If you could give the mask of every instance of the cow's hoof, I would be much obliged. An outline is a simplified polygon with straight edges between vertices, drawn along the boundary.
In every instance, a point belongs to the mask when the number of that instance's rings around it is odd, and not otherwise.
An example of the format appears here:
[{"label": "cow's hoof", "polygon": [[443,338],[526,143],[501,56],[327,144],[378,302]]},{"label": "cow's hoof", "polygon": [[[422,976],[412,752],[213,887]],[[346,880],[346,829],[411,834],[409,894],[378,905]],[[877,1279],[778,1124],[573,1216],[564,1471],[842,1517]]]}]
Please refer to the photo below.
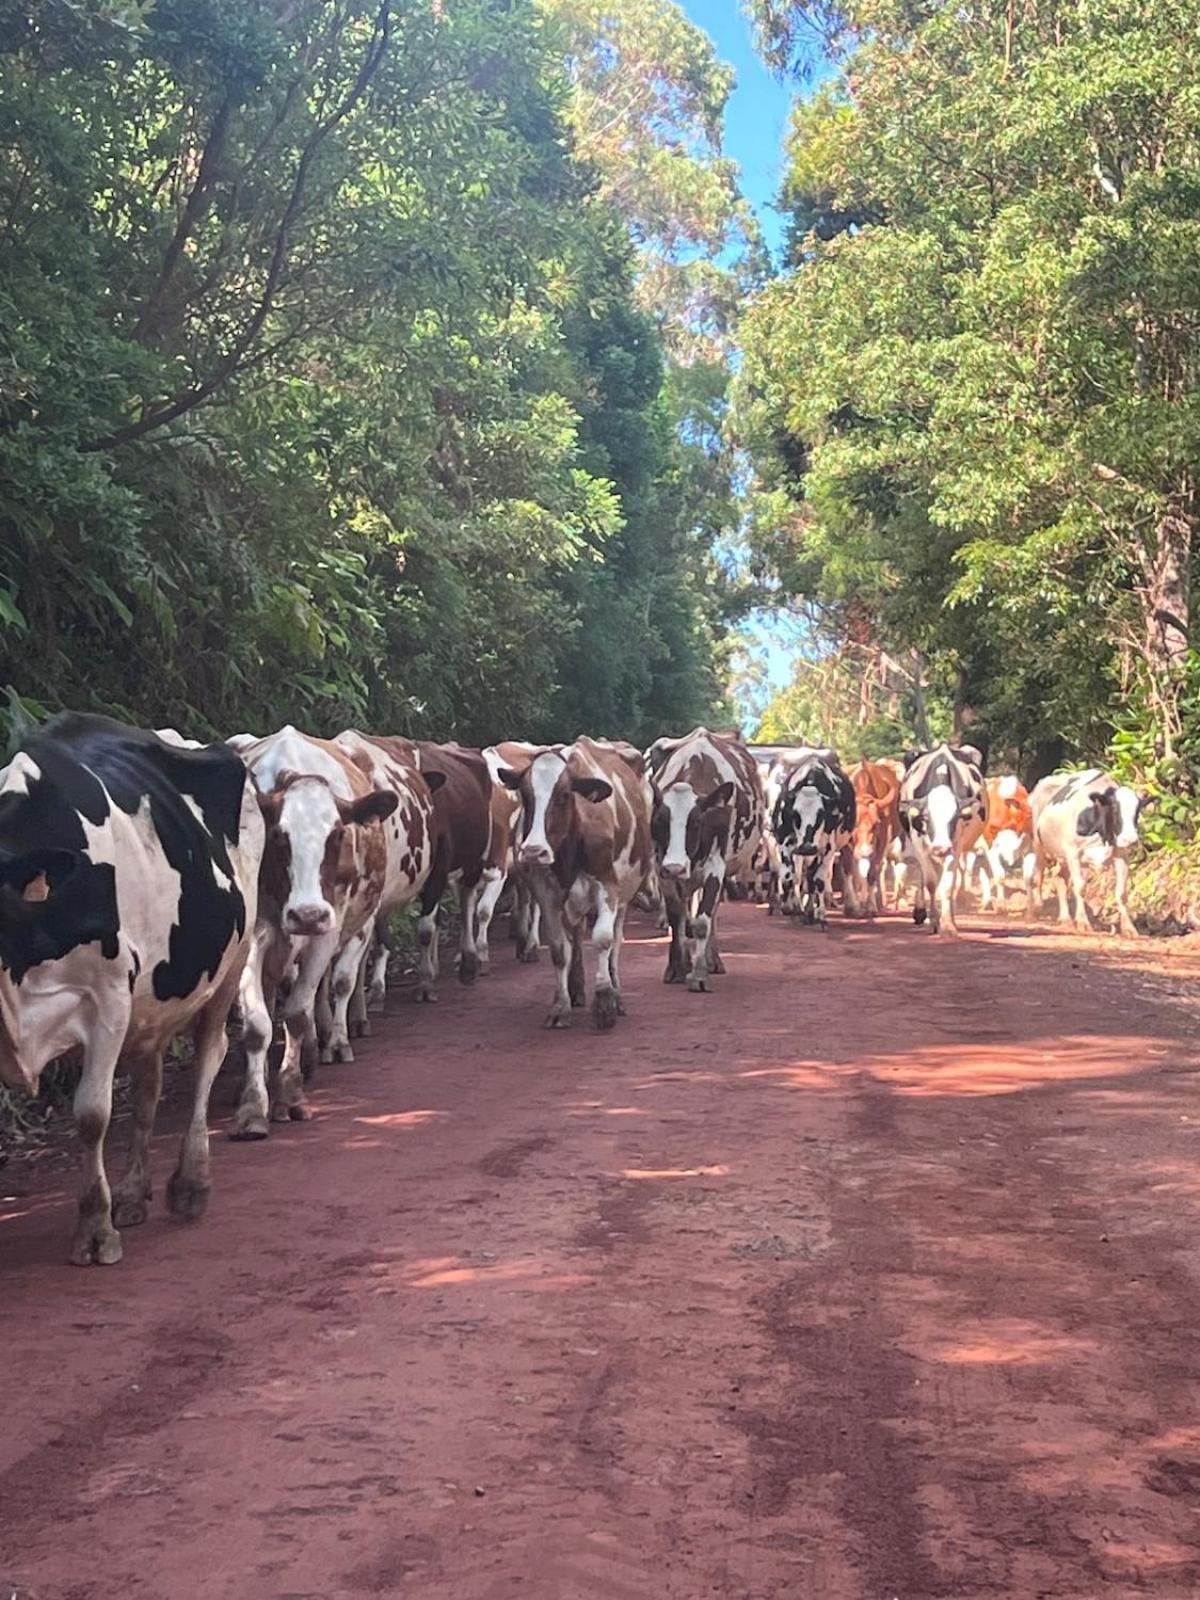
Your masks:
[{"label": "cow's hoof", "polygon": [[928,914],[926,908],[914,908],[912,912],[912,919],[915,925],[920,926],[926,922]]},{"label": "cow's hoof", "polygon": [[114,1195],[112,1205],[112,1215],[115,1226],[121,1228],[136,1226],[145,1222],[148,1215],[148,1201],[150,1197]]},{"label": "cow's hoof", "polygon": [[687,979],[688,991],[695,993],[710,993],[714,991],[710,976],[694,974]]},{"label": "cow's hoof", "polygon": [[479,974],[479,959],[474,953],[463,953],[460,959],[458,970],[459,979],[462,984],[467,985],[474,983]]},{"label": "cow's hoof", "polygon": [[603,1031],[613,1028],[620,1013],[618,997],[613,989],[597,990],[593,1002],[593,1014],[596,1027]]},{"label": "cow's hoof", "polygon": [[306,1102],[302,1101],[286,1107],[287,1120],[299,1122],[307,1122],[313,1119],[314,1113]]},{"label": "cow's hoof", "polygon": [[664,973],[663,982],[667,984],[678,984],[687,981],[687,973],[684,967],[677,965],[668,965]]},{"label": "cow's hoof", "polygon": [[518,961],[524,964],[537,964],[540,960],[540,951],[535,947],[519,951],[517,957]]},{"label": "cow's hoof", "polygon": [[170,1180],[167,1190],[167,1203],[169,1211],[175,1216],[184,1220],[194,1221],[203,1216],[207,1208],[210,1190],[210,1186],[189,1178],[177,1171]]},{"label": "cow's hoof", "polygon": [[269,1135],[269,1125],[267,1117],[258,1111],[239,1112],[235,1116],[233,1123],[228,1131],[228,1136],[231,1140],[251,1142],[266,1139]]},{"label": "cow's hoof", "polygon": [[724,975],[728,972],[726,966],[722,958],[719,955],[714,957],[711,966],[712,972],[718,975]]},{"label": "cow's hoof", "polygon": [[348,1025],[348,1034],[351,1039],[359,1039],[371,1037],[373,1033],[373,1024],[365,1017],[351,1021]]},{"label": "cow's hoof", "polygon": [[415,994],[415,1002],[420,1003],[436,1004],[440,1000],[436,988],[428,985],[418,985]]},{"label": "cow's hoof", "polygon": [[562,1012],[556,1009],[548,1015],[544,1024],[547,1029],[569,1029],[571,1025],[571,1017],[569,1012]]},{"label": "cow's hoof", "polygon": [[100,1232],[88,1231],[75,1237],[69,1257],[71,1263],[78,1266],[111,1265],[120,1262],[123,1252],[120,1234],[113,1228],[109,1227]]},{"label": "cow's hoof", "polygon": [[330,1060],[335,1063],[344,1064],[353,1063],[355,1058],[351,1044],[348,1040],[331,1046],[330,1053]]}]

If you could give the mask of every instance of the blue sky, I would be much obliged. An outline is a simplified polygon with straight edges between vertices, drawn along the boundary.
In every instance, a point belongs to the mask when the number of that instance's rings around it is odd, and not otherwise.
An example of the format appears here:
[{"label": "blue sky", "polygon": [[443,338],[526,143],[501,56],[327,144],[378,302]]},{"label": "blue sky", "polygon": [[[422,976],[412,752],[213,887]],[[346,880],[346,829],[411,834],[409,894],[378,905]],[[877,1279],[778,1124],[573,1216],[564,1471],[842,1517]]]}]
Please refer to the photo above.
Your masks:
[{"label": "blue sky", "polygon": [[754,51],[751,29],[738,0],[680,0],[687,15],[713,38],[720,58],[735,68],[738,82],[727,109],[725,153],[738,162],[742,172],[743,190],[758,214],[765,238],[775,252],[782,239],[782,220],[771,207],[782,177],[782,145],[793,87],[776,79],[764,66]]},{"label": "blue sky", "polygon": [[[756,211],[766,241],[776,259],[782,242],[783,220],[773,206],[783,175],[783,143],[790,105],[797,85],[779,80],[767,70],[755,52],[750,25],[737,0],[680,0],[684,10],[714,41],[720,58],[735,68],[738,81],[727,108],[724,150],[741,168],[742,189]],[[765,655],[769,687],[773,690],[786,686],[791,681],[794,640],[786,638],[783,629],[772,629],[766,618],[753,620],[744,631]],[[763,705],[761,695],[739,707],[749,732]]]}]

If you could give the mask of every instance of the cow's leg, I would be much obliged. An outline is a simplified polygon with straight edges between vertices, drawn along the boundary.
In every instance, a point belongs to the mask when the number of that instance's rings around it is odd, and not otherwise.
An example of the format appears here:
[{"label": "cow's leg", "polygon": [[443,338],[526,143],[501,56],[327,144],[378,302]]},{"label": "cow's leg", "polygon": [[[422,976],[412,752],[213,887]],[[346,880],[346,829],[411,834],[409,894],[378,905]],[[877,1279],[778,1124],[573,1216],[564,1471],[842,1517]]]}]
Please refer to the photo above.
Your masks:
[{"label": "cow's leg", "polygon": [[1025,879],[1026,895],[1025,918],[1028,923],[1034,921],[1040,911],[1046,862],[1043,851],[1035,844],[1026,861]]},{"label": "cow's leg", "polygon": [[593,1013],[597,1028],[604,1030],[612,1028],[617,1020],[619,996],[614,982],[611,959],[616,930],[617,908],[615,890],[602,883],[598,885],[596,917],[592,935],[592,943],[596,958]]},{"label": "cow's leg", "polygon": [[1070,878],[1070,885],[1074,900],[1074,926],[1079,933],[1091,933],[1092,925],[1086,901],[1084,875],[1082,863],[1077,854],[1069,853],[1067,861]]},{"label": "cow's leg", "polygon": [[118,1229],[145,1222],[152,1191],[150,1172],[150,1155],[156,1114],[161,1092],[163,1065],[161,1049],[154,1049],[131,1064],[133,1109],[133,1122],[127,1166],[112,1195],[112,1221]]},{"label": "cow's leg", "polygon": [[1114,897],[1118,913],[1120,932],[1127,937],[1135,938],[1140,936],[1130,913],[1127,900],[1129,880],[1129,865],[1126,857],[1118,852],[1114,858]]},{"label": "cow's leg", "polygon": [[725,861],[716,862],[710,861],[706,867],[697,908],[689,929],[693,944],[691,967],[687,980],[689,992],[711,992],[711,939],[724,878]]},{"label": "cow's leg", "polygon": [[267,982],[264,971],[265,952],[256,939],[240,979],[239,994],[243,1030],[242,1041],[246,1058],[244,1088],[229,1133],[229,1138],[249,1140],[266,1138],[268,1134],[269,1103],[266,1084],[268,1057],[274,1031],[273,986]]},{"label": "cow's leg", "polygon": [[672,880],[666,880],[663,885],[663,897],[671,932],[671,940],[663,982],[669,984],[686,982],[688,975],[688,954],[685,942],[685,926],[687,918],[687,894],[682,886]]},{"label": "cow's leg", "polygon": [[76,1265],[114,1264],[122,1258],[121,1236],[113,1224],[110,1191],[103,1161],[103,1144],[111,1118],[114,1075],[128,1021],[128,1003],[109,1022],[98,1021],[85,1049],[83,1070],[74,1098],[74,1116],[82,1150],[82,1184],[78,1205],[78,1219],[69,1258]]},{"label": "cow's leg", "polygon": [[182,1139],[177,1166],[167,1186],[167,1205],[172,1214],[186,1220],[197,1220],[206,1210],[211,1185],[208,1128],[208,1108],[212,1087],[225,1056],[227,1046],[226,1027],[229,1011],[239,989],[240,971],[236,966],[227,976],[218,991],[198,1015],[193,1029],[194,1077],[192,1114]]},{"label": "cow's leg", "polygon": [[[318,1059],[321,1064],[328,1064],[334,1060],[332,1045],[334,1023],[331,996],[331,969],[327,968],[318,986],[313,1005],[313,1018],[318,1048]],[[311,1075],[313,1064],[309,1059],[302,1059],[302,1069],[306,1077]]]},{"label": "cow's leg", "polygon": [[480,969],[476,935],[476,924],[477,906],[480,894],[480,886],[478,882],[469,886],[464,882],[460,888],[460,949],[458,972],[460,982],[465,985],[474,984]]},{"label": "cow's leg", "polygon": [[481,883],[476,914],[476,944],[479,972],[484,975],[488,974],[490,961],[489,940],[490,926],[494,916],[497,903],[504,888],[506,880],[505,874],[500,868],[492,866],[485,869]]},{"label": "cow's leg", "polygon": [[444,852],[440,850],[433,869],[422,890],[417,935],[419,948],[418,975],[415,998],[419,1002],[435,1003],[438,999],[437,984],[439,964],[439,952],[437,932],[437,910],[447,882],[447,873]]},{"label": "cow's leg", "polygon": [[621,981],[621,962],[627,906],[621,904],[616,914],[613,943],[610,960],[618,1016],[625,1016],[626,1012],[623,1000]]},{"label": "cow's leg", "polygon": [[328,980],[328,988],[332,998],[332,1025],[328,1053],[330,1061],[341,1063],[353,1063],[354,1056],[349,1034],[349,1007],[370,941],[370,924],[347,942],[332,962]]},{"label": "cow's leg", "polygon": [[363,953],[358,965],[354,986],[350,997],[348,1011],[348,1033],[352,1040],[371,1036],[372,1026],[369,1018],[367,998],[368,972],[376,942],[374,925],[368,927]]},{"label": "cow's leg", "polygon": [[944,931],[953,936],[958,936],[956,917],[956,900],[961,887],[960,864],[958,853],[954,850],[942,866],[935,891],[939,904],[939,914],[937,920],[937,931]]},{"label": "cow's leg", "polygon": [[572,1009],[582,1009],[586,1003],[586,988],[583,949],[584,925],[578,921],[569,930],[571,945],[571,955],[568,973],[568,991]]},{"label": "cow's leg", "polygon": [[381,1012],[385,1009],[387,972],[391,950],[391,934],[389,918],[381,914],[375,921],[374,941],[367,959],[370,974],[366,997],[368,1011]]},{"label": "cow's leg", "polygon": [[306,940],[299,955],[295,977],[283,1009],[285,1044],[271,1115],[273,1121],[309,1120],[312,1114],[304,1097],[302,1062],[308,1051],[316,1046],[314,1008],[317,992],[335,954],[337,933],[333,932]]},{"label": "cow's leg", "polygon": [[550,1028],[568,1028],[571,1024],[571,999],[569,989],[569,966],[573,939],[565,927],[561,907],[547,901],[542,904],[542,921],[554,968],[555,990],[551,1009],[546,1018],[546,1026]]}]

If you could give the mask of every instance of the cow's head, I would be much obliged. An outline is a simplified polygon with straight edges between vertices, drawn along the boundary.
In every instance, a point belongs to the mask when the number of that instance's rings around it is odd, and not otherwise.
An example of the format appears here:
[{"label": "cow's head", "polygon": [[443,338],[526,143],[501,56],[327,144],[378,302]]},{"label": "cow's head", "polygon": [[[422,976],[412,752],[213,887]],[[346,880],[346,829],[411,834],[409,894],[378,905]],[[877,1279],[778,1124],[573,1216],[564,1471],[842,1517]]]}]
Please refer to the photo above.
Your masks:
[{"label": "cow's head", "polygon": [[1138,821],[1143,802],[1134,789],[1108,781],[1088,790],[1087,803],[1077,818],[1076,831],[1080,838],[1092,838],[1110,848],[1128,849],[1139,841]]},{"label": "cow's head", "polygon": [[28,1065],[23,1054],[19,982],[29,968],[62,956],[67,949],[111,936],[115,902],[112,867],[107,865],[97,868],[80,852],[58,849],[37,849],[0,860],[0,1083],[35,1094],[38,1073]]},{"label": "cow's head", "polygon": [[802,775],[798,780],[787,784],[780,798],[779,807],[785,821],[784,833],[793,853],[807,857],[816,855],[818,850],[817,838],[826,817],[827,797],[814,781],[806,781]]},{"label": "cow's head", "polygon": [[590,803],[599,803],[612,795],[612,785],[600,777],[573,774],[569,768],[565,752],[557,747],[538,752],[524,769],[501,768],[497,774],[501,782],[521,795],[523,810],[522,840],[516,858],[525,865],[551,866],[570,829],[575,812],[576,796]]},{"label": "cow's head", "polygon": [[868,876],[873,862],[877,857],[881,857],[887,841],[887,801],[870,794],[859,794],[856,798],[857,803],[856,818],[851,841],[852,852],[857,871],[864,877]]},{"label": "cow's head", "polygon": [[909,831],[924,838],[931,853],[938,858],[945,858],[953,852],[959,832],[973,820],[981,820],[980,800],[974,795],[960,796],[950,781],[940,781],[931,785],[923,796],[906,802],[901,809],[902,818]]},{"label": "cow's head", "polygon": [[725,851],[732,817],[733,782],[724,781],[706,795],[698,795],[692,783],[682,779],[660,792],[656,789],[652,823],[652,833],[664,878],[684,879],[716,849]]},{"label": "cow's head", "polygon": [[262,876],[263,893],[277,904],[282,932],[290,936],[315,936],[330,933],[336,925],[337,902],[354,877],[357,841],[352,831],[388,817],[396,808],[399,797],[392,791],[374,790],[350,801],[335,793],[327,780],[319,775],[280,773],[274,789],[258,796],[268,829]]}]

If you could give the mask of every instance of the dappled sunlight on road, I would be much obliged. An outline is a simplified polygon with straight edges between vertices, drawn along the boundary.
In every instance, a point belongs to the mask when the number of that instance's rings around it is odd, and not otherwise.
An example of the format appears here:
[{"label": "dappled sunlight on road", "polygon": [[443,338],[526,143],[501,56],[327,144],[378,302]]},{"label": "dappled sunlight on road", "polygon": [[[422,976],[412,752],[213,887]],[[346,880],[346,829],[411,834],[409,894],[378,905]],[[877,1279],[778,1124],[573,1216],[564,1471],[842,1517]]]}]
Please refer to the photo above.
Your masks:
[{"label": "dappled sunlight on road", "polygon": [[630,1180],[669,1180],[702,1177],[723,1177],[728,1175],[732,1169],[726,1165],[717,1164],[708,1166],[649,1169],[628,1168],[621,1171],[619,1177]]},{"label": "dappled sunlight on road", "polygon": [[558,1264],[535,1258],[504,1262],[472,1262],[456,1256],[430,1258],[392,1267],[382,1266],[373,1273],[376,1278],[385,1278],[415,1289],[430,1289],[477,1283],[489,1284],[518,1283],[524,1288],[537,1291],[578,1287],[592,1282],[590,1275],[564,1272]]},{"label": "dappled sunlight on road", "polygon": [[972,1318],[971,1336],[957,1340],[950,1338],[943,1343],[928,1341],[920,1347],[921,1360],[958,1365],[1027,1365],[1048,1363],[1070,1356],[1086,1355],[1096,1350],[1097,1342],[1093,1338],[1048,1331],[1028,1319],[998,1317]]},{"label": "dappled sunlight on road", "polygon": [[372,1127],[401,1128],[416,1127],[449,1117],[450,1113],[442,1110],[423,1109],[403,1112],[376,1114],[369,1116],[357,1116],[353,1120],[357,1123]]}]

